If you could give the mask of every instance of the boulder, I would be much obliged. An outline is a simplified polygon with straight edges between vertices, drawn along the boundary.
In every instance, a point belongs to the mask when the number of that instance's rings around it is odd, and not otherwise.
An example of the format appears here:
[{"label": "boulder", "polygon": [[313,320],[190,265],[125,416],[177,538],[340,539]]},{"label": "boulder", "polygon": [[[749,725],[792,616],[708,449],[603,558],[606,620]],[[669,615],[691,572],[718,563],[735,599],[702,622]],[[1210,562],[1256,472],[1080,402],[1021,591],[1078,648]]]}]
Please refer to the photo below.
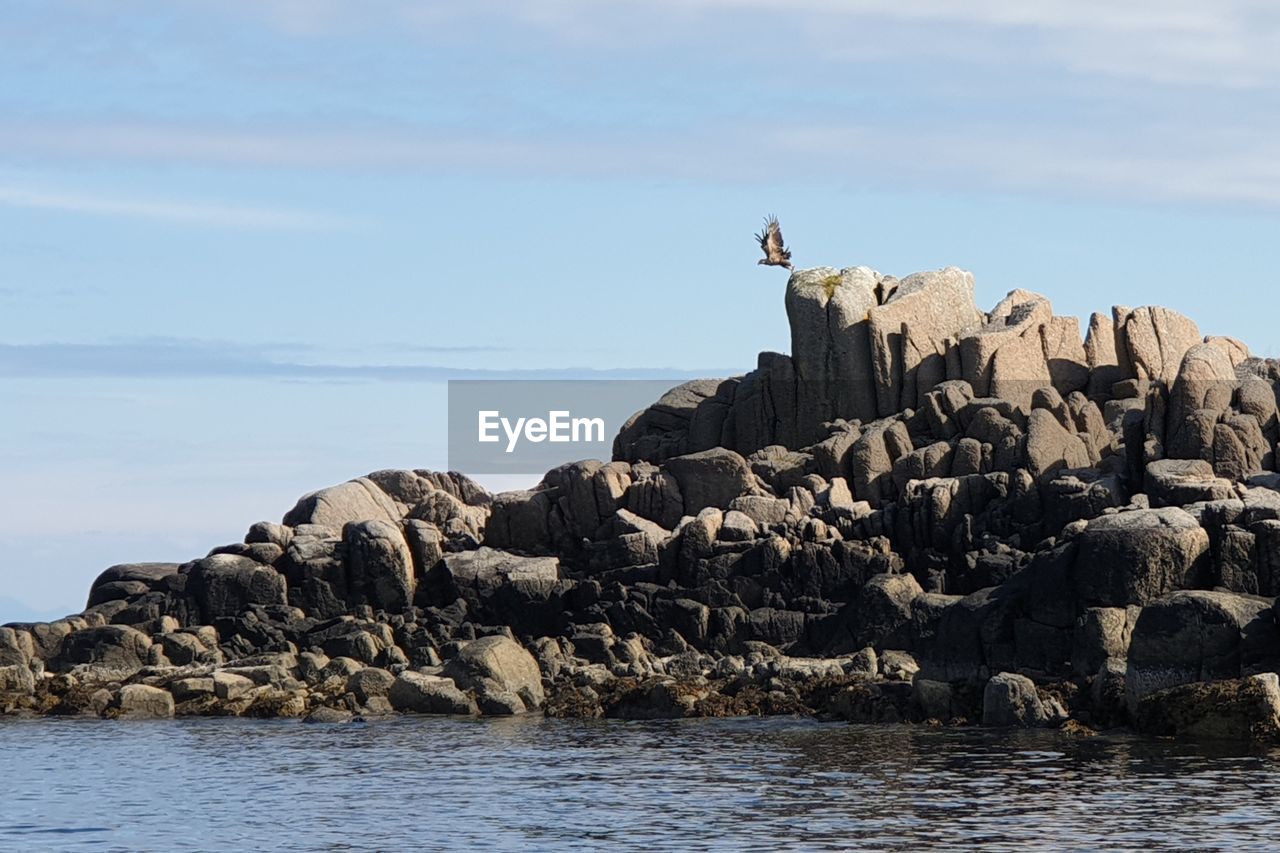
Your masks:
[{"label": "boulder", "polygon": [[627,494],[627,509],[653,522],[666,529],[673,529],[679,522],[684,513],[684,500],[676,478],[670,473],[649,465],[637,465],[633,470],[633,483]]},{"label": "boulder", "polygon": [[1122,478],[1115,474],[1105,475],[1095,468],[1060,471],[1040,487],[1046,530],[1058,531],[1075,521],[1092,519],[1102,515],[1109,509],[1125,506],[1130,498]]},{"label": "boulder", "polygon": [[352,721],[354,716],[351,712],[325,706],[320,706],[313,709],[302,721],[308,724],[338,724]]},{"label": "boulder", "polygon": [[1239,385],[1233,365],[1220,348],[1206,344],[1198,344],[1187,349],[1170,391],[1168,408],[1166,444],[1168,455],[1175,458],[1214,460],[1213,424],[1229,409],[1234,393]]},{"label": "boulder", "polygon": [[[476,505],[468,504],[450,492],[442,490],[432,490],[426,492],[422,501],[409,509],[406,518],[429,522],[444,533],[447,538],[468,546],[480,541],[489,512],[488,502]],[[394,524],[399,523],[399,519],[389,519]]]},{"label": "boulder", "polygon": [[345,546],[349,599],[354,603],[366,603],[377,609],[393,613],[403,612],[412,604],[416,585],[413,558],[399,524],[378,520],[348,523],[343,530],[343,541]]},{"label": "boulder", "polygon": [[760,532],[754,520],[745,513],[737,510],[731,510],[724,514],[718,537],[725,542],[742,542],[754,540]]},{"label": "boulder", "polygon": [[553,504],[546,491],[536,490],[507,491],[495,495],[491,507],[491,515],[485,530],[485,544],[493,547],[532,553],[544,553],[551,547],[549,519]]},{"label": "boulder", "polygon": [[982,725],[993,727],[1042,727],[1059,720],[1063,716],[1061,708],[1051,701],[1046,701],[1041,698],[1035,684],[1029,678],[1015,673],[1001,672],[988,680],[983,692]]},{"label": "boulder", "polygon": [[515,641],[501,635],[486,637],[470,642],[446,665],[443,674],[452,679],[462,688],[474,691],[481,709],[485,714],[505,714],[536,710],[542,706],[544,695],[539,667],[533,656]]},{"label": "boulder", "polygon": [[[801,445],[796,435],[797,421],[795,406],[798,392],[794,364],[790,357],[778,353],[762,352],[757,358],[758,368],[737,380],[732,402],[732,410],[723,422],[723,437],[719,444],[726,444],[746,455],[767,446],[777,444],[793,448]],[[691,444],[685,452],[705,450],[707,446],[695,446]]]},{"label": "boulder", "polygon": [[35,690],[35,677],[24,656],[12,649],[0,648],[0,694],[11,693],[29,694]]},{"label": "boulder", "polygon": [[26,630],[17,635],[24,638],[23,646],[30,642],[30,650],[23,648],[30,659],[51,662],[57,658],[66,637],[75,631],[89,626],[83,619],[62,619],[47,623],[36,623],[23,626]]},{"label": "boulder", "polygon": [[1267,672],[1243,678],[1184,684],[1164,689],[1143,697],[1132,716],[1135,728],[1144,733],[1157,736],[1198,739],[1244,741],[1272,744],[1280,740],[1280,680],[1275,672]]},{"label": "boulder", "polygon": [[594,538],[600,525],[625,504],[625,494],[631,482],[630,465],[620,462],[605,463],[598,460],[584,460],[567,464],[548,472],[539,488],[551,490],[555,494],[558,508],[569,537],[574,541]]},{"label": "boulder", "polygon": [[79,665],[88,665],[125,674],[135,673],[147,665],[152,641],[147,635],[131,627],[122,625],[107,625],[73,632],[64,640],[58,658],[63,668]]},{"label": "boulder", "polygon": [[422,577],[434,567],[444,555],[445,538],[439,529],[432,523],[418,519],[406,519],[403,525],[404,538],[412,558],[413,573],[415,578]]},{"label": "boulder", "polygon": [[1149,693],[1182,683],[1239,678],[1247,669],[1273,664],[1280,655],[1280,638],[1270,600],[1215,591],[1195,590],[1177,592],[1143,607],[1133,627],[1129,644],[1126,695],[1131,713],[1136,709],[1138,701]]},{"label": "boulder", "polygon": [[677,480],[684,502],[684,515],[696,515],[707,507],[726,508],[735,497],[757,493],[754,477],[744,458],[735,452],[721,447],[697,453],[671,458],[665,464],[667,469]]},{"label": "boulder", "polygon": [[926,393],[921,408],[922,413],[932,435],[940,439],[949,440],[963,433],[962,414],[974,397],[972,386],[968,382],[961,380],[948,380]]},{"label": "boulder", "polygon": [[194,599],[202,622],[208,624],[218,618],[236,616],[252,605],[287,604],[287,584],[284,576],[273,568],[263,566],[245,557],[223,554],[218,554],[199,560],[191,566],[187,582],[187,593]]},{"label": "boulder", "polygon": [[1133,625],[1140,611],[1137,607],[1124,608],[1093,607],[1085,609],[1077,619],[1072,642],[1072,668],[1078,676],[1088,676],[1097,673],[1108,659],[1124,660],[1127,656]]},{"label": "boulder", "polygon": [[233,701],[239,699],[257,686],[254,680],[244,675],[223,671],[217,671],[212,675],[213,691],[218,699],[225,701]]},{"label": "boulder", "polygon": [[937,271],[916,273],[901,280],[884,302],[870,309],[871,362],[875,380],[878,415],[885,418],[906,408],[918,408],[927,392],[943,381],[960,376],[948,376],[947,353],[957,339],[978,328],[982,318],[974,303],[974,280],[972,274],[953,267]]},{"label": "boulder", "polygon": [[1256,377],[1246,377],[1241,381],[1238,391],[1238,407],[1241,413],[1253,417],[1267,437],[1273,441],[1280,435],[1280,417],[1275,390],[1270,382]]},{"label": "boulder", "polygon": [[838,418],[873,420],[877,410],[875,382],[871,368],[869,311],[878,304],[877,289],[883,285],[884,277],[865,266],[840,270],[825,267],[795,271],[788,280],[785,301],[791,332],[791,353],[796,379],[796,442],[806,446],[823,437],[818,432],[822,423]]},{"label": "boulder", "polygon": [[762,529],[767,530],[786,521],[790,506],[790,502],[783,498],[777,498],[760,495],[751,495],[736,498],[730,502],[729,509],[744,514]]},{"label": "boulder", "polygon": [[293,528],[284,525],[271,522],[262,521],[252,524],[244,539],[246,544],[274,544],[283,550],[287,550],[292,540],[294,533]]},{"label": "boulder", "polygon": [[551,587],[560,578],[559,559],[555,557],[525,557],[485,547],[476,550],[446,554],[431,575],[430,580],[440,603],[448,603],[461,596],[474,606],[480,606],[498,590],[515,585],[525,587]]},{"label": "boulder", "polygon": [[337,534],[349,523],[370,520],[376,520],[398,523],[404,515],[396,503],[372,478],[363,477],[304,495],[284,517],[283,524],[292,527],[307,524],[322,526]]},{"label": "boulder", "polygon": [[914,601],[924,593],[914,576],[907,574],[877,574],[868,580],[851,606],[852,648],[872,647],[880,648],[887,644],[903,644],[906,638],[904,633],[912,618]]},{"label": "boulder", "polygon": [[118,709],[120,718],[139,719],[167,719],[174,717],[175,707],[173,696],[167,691],[158,687],[141,684],[131,684],[123,687],[120,692]]},{"label": "boulder", "polygon": [[[351,606],[346,600],[348,587],[343,549],[341,540],[330,536],[327,528],[309,527],[296,532],[280,564],[282,573],[286,574],[288,588],[287,593],[290,604],[304,609],[309,615],[319,618],[333,618],[346,613]],[[319,535],[303,531],[318,531]]]},{"label": "boulder", "polygon": [[1042,332],[1042,346],[1053,387],[1065,395],[1082,392],[1087,389],[1091,376],[1086,353],[1081,336],[1079,318],[1072,316],[1053,316]]},{"label": "boulder", "polygon": [[1225,500],[1234,497],[1234,488],[1229,480],[1217,477],[1211,464],[1201,459],[1161,459],[1147,462],[1144,475],[1144,487],[1153,507],[1182,506],[1195,502]]},{"label": "boulder", "polygon": [[[991,401],[978,397],[972,404],[975,408],[969,418],[967,436],[983,445],[983,470],[1011,471],[1021,465],[1024,445],[1024,432],[1008,414],[1001,412],[997,405],[985,405]],[[989,454],[989,463],[985,460]]]},{"label": "boulder", "polygon": [[896,649],[887,649],[877,656],[880,675],[885,679],[891,681],[912,682],[920,670],[920,666],[912,655],[907,652]]},{"label": "boulder", "polygon": [[699,379],[684,383],[666,392],[658,401],[632,416],[623,426],[614,440],[612,452],[615,459],[637,462],[643,460],[656,463],[687,451],[687,439],[690,423],[699,404],[717,394],[724,381],[716,379]]},{"label": "boulder", "polygon": [[92,607],[110,601],[121,600],[144,594],[150,591],[161,581],[167,577],[177,573],[179,566],[174,563],[132,563],[112,566],[103,571],[92,583],[87,606]]},{"label": "boulder", "polygon": [[1026,458],[1029,471],[1040,482],[1045,482],[1063,468],[1086,468],[1091,461],[1088,447],[1073,433],[1064,428],[1055,415],[1047,409],[1035,409],[1030,413],[1026,438]]},{"label": "boulder", "polygon": [[319,642],[320,647],[326,655],[337,660],[347,660],[370,664],[375,663],[382,649],[378,641],[369,631],[363,630],[353,624],[349,624],[344,628],[339,627],[325,632],[323,638],[312,635],[311,642]]},{"label": "boulder", "polygon": [[896,498],[895,482],[892,476],[895,464],[914,450],[911,437],[905,424],[899,420],[886,420],[870,425],[852,445],[849,455],[850,478],[854,496],[859,500],[865,500],[875,509]]},{"label": "boulder", "polygon": [[692,565],[695,561],[712,555],[723,521],[724,514],[720,509],[709,507],[699,512],[695,518],[691,519],[680,528],[679,560],[684,565]]},{"label": "boulder", "polygon": [[346,684],[346,690],[354,694],[361,703],[367,703],[371,697],[379,697],[386,696],[396,681],[396,676],[387,670],[375,667],[368,667],[349,675]]},{"label": "boulder", "polygon": [[492,498],[484,487],[459,472],[439,472],[424,470],[383,469],[369,474],[366,479],[370,481],[391,499],[399,516],[407,515],[411,510],[441,494],[446,495],[467,506],[474,507],[485,507]]},{"label": "boulder", "polygon": [[159,642],[166,658],[173,664],[181,666],[201,662],[213,657],[210,651],[195,634],[184,632],[170,632],[157,635],[154,639]]},{"label": "boulder", "polygon": [[751,640],[762,642],[779,649],[788,649],[804,637],[807,625],[806,615],[799,611],[768,607],[760,607],[750,611],[743,627]]},{"label": "boulder", "polygon": [[619,536],[630,534],[639,534],[655,549],[671,538],[671,531],[627,509],[619,509],[610,521],[612,535]]},{"label": "boulder", "polygon": [[955,713],[953,698],[955,692],[949,682],[932,680],[917,677],[912,681],[913,700],[919,707],[924,718],[945,722],[962,715]]},{"label": "boulder", "polygon": [[1259,472],[1269,460],[1274,464],[1272,446],[1252,416],[1229,413],[1222,416],[1222,420],[1214,425],[1212,450],[1214,471],[1220,476],[1230,481],[1242,481]]},{"label": "boulder", "polygon": [[459,689],[451,679],[411,671],[407,671],[400,674],[388,690],[387,697],[394,709],[401,712],[428,714],[475,715],[479,713],[474,700]]},{"label": "boulder", "polygon": [[1099,313],[1094,313],[1090,316],[1089,327],[1083,345],[1089,370],[1089,380],[1087,392],[1091,397],[1107,395],[1115,383],[1124,379],[1117,351],[1117,332],[1115,322],[1112,317]]},{"label": "boulder", "polygon": [[1044,330],[1053,319],[1051,303],[1043,295],[1023,290],[1014,290],[989,315],[986,323],[960,340],[959,349],[963,377],[971,386],[976,396],[991,396],[1014,401],[1029,410],[1032,391],[1050,384],[1052,380],[1043,345]]},{"label": "boulder", "polygon": [[[789,488],[800,485],[804,477],[818,469],[821,474],[821,465],[815,457],[817,446],[810,452],[788,450],[784,445],[769,445],[749,455],[747,461],[752,471],[763,480],[778,494],[785,494]],[[838,434],[847,435],[849,431],[841,429]],[[823,476],[834,476],[834,472]]]},{"label": "boulder", "polygon": [[1120,335],[1123,341],[1127,365],[1139,379],[1149,379],[1169,385],[1173,383],[1187,351],[1201,342],[1202,338],[1196,324],[1188,318],[1168,308],[1154,306],[1135,309],[1120,319]]},{"label": "boulder", "polygon": [[1090,521],[1078,537],[1078,550],[1071,573],[1075,596],[1083,606],[1122,607],[1132,604],[1146,604],[1167,593],[1199,585],[1208,566],[1209,536],[1192,516],[1180,508],[1168,507],[1159,509],[1138,510],[1101,516]]}]

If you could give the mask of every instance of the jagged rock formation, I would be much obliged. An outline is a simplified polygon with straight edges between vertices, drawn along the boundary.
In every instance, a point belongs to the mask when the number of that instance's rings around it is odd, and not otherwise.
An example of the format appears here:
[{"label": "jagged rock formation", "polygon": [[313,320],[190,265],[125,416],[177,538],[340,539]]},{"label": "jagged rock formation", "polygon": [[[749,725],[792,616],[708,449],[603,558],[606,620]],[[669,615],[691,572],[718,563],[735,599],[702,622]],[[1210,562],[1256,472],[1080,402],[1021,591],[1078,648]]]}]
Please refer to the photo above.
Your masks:
[{"label": "jagged rock formation", "polygon": [[954,268],[897,279],[860,267],[796,271],[786,288],[792,354],[762,353],[756,370],[742,377],[685,383],[631,419],[616,437],[613,461],[578,461],[553,469],[534,489],[491,495],[461,474],[386,470],[305,496],[279,523],[255,523],[244,539],[189,563],[112,566],[93,584],[86,612],[57,622],[0,628],[0,701],[48,713],[309,715],[318,720],[389,711],[645,716],[809,711],[860,720],[965,719],[1003,725],[1134,725],[1159,733],[1276,735],[1280,703],[1272,674],[1280,664],[1280,477],[1276,467],[1278,363],[1252,357],[1238,340],[1202,336],[1193,322],[1165,308],[1118,308],[1091,317],[1083,341],[1077,318],[1056,316],[1045,296],[1017,289],[987,313],[973,305],[973,276]]}]

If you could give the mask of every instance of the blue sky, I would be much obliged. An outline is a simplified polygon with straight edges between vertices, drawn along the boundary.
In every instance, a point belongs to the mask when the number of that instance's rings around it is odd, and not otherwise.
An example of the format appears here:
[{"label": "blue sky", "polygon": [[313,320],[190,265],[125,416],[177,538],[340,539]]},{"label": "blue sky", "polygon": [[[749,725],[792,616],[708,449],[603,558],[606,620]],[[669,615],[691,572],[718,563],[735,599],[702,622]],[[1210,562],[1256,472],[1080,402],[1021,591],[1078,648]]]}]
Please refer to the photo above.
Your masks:
[{"label": "blue sky", "polygon": [[444,377],[458,370],[679,369],[719,375],[750,369],[759,350],[788,348],[780,274],[757,266],[751,234],[765,213],[779,214],[800,265],[867,265],[899,275],[953,263],[974,270],[985,308],[1016,286],[1045,292],[1060,313],[1081,315],[1116,304],[1166,304],[1195,317],[1205,332],[1232,334],[1273,356],[1280,199],[1280,14],[1268,3],[818,0],[699,0],[424,3],[398,0],[118,0],[0,0],[0,482],[0,621],[80,609],[91,577],[114,561],[191,558],[241,536],[253,520],[278,518],[300,493],[381,467],[444,467]]}]

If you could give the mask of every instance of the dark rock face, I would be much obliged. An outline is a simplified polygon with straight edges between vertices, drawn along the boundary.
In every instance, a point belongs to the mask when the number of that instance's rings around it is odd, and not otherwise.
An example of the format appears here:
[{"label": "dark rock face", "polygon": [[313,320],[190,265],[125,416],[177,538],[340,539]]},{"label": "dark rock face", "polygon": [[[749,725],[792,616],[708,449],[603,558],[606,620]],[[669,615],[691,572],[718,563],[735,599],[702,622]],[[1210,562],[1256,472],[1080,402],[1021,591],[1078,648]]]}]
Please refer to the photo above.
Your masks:
[{"label": "dark rock face", "polygon": [[94,628],[87,628],[68,635],[61,648],[59,659],[64,666],[87,664],[114,670],[136,672],[148,663],[152,641],[147,635],[131,627],[119,625],[110,625]]},{"label": "dark rock face", "polygon": [[196,562],[188,572],[187,589],[198,605],[201,621],[206,624],[223,617],[234,617],[253,605],[287,604],[287,586],[284,576],[274,569],[259,564],[247,558],[228,555],[216,555]]},{"label": "dark rock face", "polygon": [[91,586],[87,607],[93,607],[110,601],[125,600],[150,592],[164,580],[178,571],[178,564],[164,563],[139,563],[112,566],[102,572]]},{"label": "dark rock face", "polygon": [[727,507],[735,498],[755,492],[754,478],[744,458],[732,451],[717,448],[692,454],[672,458],[667,461],[666,468],[675,478],[684,501],[684,515],[694,515],[708,507]]},{"label": "dark rock face", "polygon": [[1019,289],[984,314],[973,305],[973,276],[953,268],[898,278],[857,267],[797,271],[787,286],[792,354],[764,353],[747,376],[684,383],[629,420],[614,441],[614,459],[577,461],[554,468],[532,489],[492,495],[459,473],[387,470],[305,495],[278,523],[258,522],[244,538],[189,563],[112,566],[93,583],[86,612],[53,623],[0,627],[0,710],[160,716],[176,712],[299,717],[328,722],[394,712],[669,717],[742,713],[817,713],[853,720],[964,720],[1006,726],[1135,724],[1155,733],[1268,737],[1269,680],[1249,680],[1280,669],[1280,474],[1275,473],[1280,369],[1229,338],[1202,338],[1193,322],[1164,308],[1121,308],[1091,317],[1085,341],[1077,318],[1056,316],[1047,297]]},{"label": "dark rock face", "polygon": [[413,601],[415,589],[414,564],[413,557],[399,525],[384,521],[349,522],[344,528],[343,540],[347,557],[348,600],[391,612],[399,612],[408,608]]},{"label": "dark rock face", "polygon": [[1248,677],[1208,683],[1201,682],[1184,684],[1149,694],[1141,700],[1134,716],[1135,726],[1140,732],[1160,736],[1215,740],[1254,741],[1270,743],[1280,742],[1280,684],[1274,671]]},{"label": "dark rock face", "polygon": [[1146,604],[1166,593],[1203,584],[1209,549],[1209,537],[1192,516],[1177,507],[1154,510],[1140,510],[1101,517],[1090,522],[1079,536],[1079,551],[1074,570],[1075,592],[1080,601],[1089,606],[1117,607]]},{"label": "dark rock face", "polygon": [[1181,591],[1143,608],[1133,627],[1128,653],[1127,693],[1131,711],[1149,693],[1184,683],[1234,678],[1280,664],[1280,631],[1276,624],[1273,601],[1215,591]]}]

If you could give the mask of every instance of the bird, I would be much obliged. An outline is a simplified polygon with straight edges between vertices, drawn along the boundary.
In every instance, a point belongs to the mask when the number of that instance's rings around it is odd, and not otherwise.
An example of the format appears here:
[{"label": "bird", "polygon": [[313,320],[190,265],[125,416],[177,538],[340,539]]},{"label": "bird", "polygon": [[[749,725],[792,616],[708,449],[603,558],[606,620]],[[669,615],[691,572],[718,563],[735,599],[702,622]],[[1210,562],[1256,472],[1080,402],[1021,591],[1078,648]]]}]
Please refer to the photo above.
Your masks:
[{"label": "bird", "polygon": [[779,223],[775,216],[770,216],[765,219],[765,229],[755,237],[766,257],[757,261],[759,265],[782,266],[792,271],[791,251],[785,247]]}]

